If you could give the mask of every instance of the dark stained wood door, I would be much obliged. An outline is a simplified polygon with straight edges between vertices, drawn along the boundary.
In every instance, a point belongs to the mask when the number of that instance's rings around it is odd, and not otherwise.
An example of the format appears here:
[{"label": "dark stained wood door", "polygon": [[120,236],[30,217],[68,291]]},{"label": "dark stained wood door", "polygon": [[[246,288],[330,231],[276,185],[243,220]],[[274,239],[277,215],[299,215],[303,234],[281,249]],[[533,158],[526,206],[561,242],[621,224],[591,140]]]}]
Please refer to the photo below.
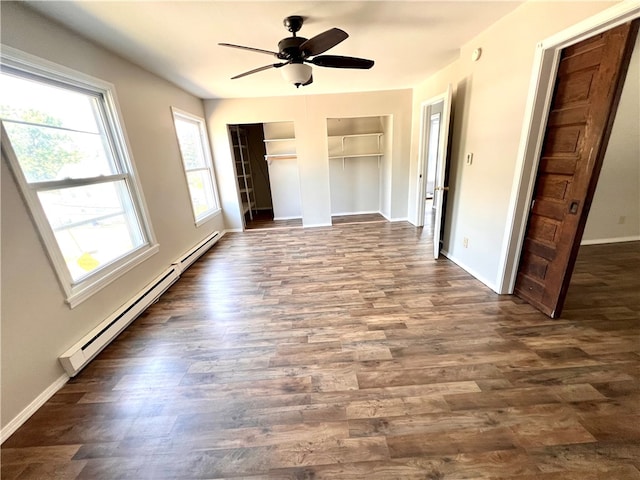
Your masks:
[{"label": "dark stained wood door", "polygon": [[515,293],[551,317],[556,319],[561,312],[603,160],[638,28],[638,20],[625,24],[566,48],[562,51],[537,176],[533,199],[515,286]]}]

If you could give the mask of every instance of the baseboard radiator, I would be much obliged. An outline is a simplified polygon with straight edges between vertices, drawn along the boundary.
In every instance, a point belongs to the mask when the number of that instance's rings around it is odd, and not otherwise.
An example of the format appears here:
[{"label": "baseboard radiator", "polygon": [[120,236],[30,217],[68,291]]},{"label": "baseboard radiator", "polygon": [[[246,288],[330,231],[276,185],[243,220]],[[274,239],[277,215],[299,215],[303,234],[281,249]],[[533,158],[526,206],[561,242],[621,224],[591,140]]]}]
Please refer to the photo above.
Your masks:
[{"label": "baseboard radiator", "polygon": [[216,231],[172,263],[168,269],[156,278],[113,314],[105,320],[59,357],[59,361],[69,376],[73,377],[99,353],[123,330],[138,317],[141,313],[158,299],[173,283],[177,281],[183,272],[221,238],[221,234]]},{"label": "baseboard radiator", "polygon": [[74,376],[101,351],[124,329],[134,320],[149,306],[155,302],[165,290],[169,288],[179,277],[179,270],[173,265],[164,272],[113,314],[90,332],[58,358],[66,372],[70,377]]},{"label": "baseboard radiator", "polygon": [[183,272],[219,240],[221,236],[220,232],[216,231],[202,241],[193,248],[180,257],[181,258],[172,264],[179,269],[179,272]]}]

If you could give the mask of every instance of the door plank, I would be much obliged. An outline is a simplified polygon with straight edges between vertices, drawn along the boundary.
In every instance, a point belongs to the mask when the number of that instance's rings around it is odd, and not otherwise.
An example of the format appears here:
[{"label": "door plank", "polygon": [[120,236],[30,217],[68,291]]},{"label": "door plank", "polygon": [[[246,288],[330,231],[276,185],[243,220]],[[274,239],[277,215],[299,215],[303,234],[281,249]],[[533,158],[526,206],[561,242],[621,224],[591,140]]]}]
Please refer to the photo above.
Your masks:
[{"label": "door plank", "polygon": [[587,106],[583,105],[568,106],[570,107],[565,106],[551,112],[548,121],[548,126],[579,124],[585,124],[587,116],[588,110]]},{"label": "door plank", "polygon": [[534,201],[529,216],[514,293],[553,318],[559,317],[561,312],[603,160],[638,28],[638,20],[624,24],[562,50],[542,151],[533,197]]},{"label": "door plank", "polygon": [[581,125],[573,125],[567,126],[561,125],[548,127],[546,139],[543,148],[543,155],[551,157],[566,154],[573,154],[577,153],[581,145],[580,141],[583,137],[584,127]]},{"label": "door plank", "polygon": [[575,171],[578,158],[576,157],[564,157],[560,158],[556,157],[543,157],[540,162],[539,171],[545,173],[568,174],[572,175]]}]

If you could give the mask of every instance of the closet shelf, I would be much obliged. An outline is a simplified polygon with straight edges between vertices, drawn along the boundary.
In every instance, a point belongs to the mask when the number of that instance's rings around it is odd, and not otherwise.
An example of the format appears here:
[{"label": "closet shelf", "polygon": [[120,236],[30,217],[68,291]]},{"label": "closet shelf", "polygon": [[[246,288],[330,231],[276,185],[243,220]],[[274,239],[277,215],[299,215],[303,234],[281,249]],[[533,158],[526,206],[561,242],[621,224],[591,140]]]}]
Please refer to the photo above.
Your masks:
[{"label": "closet shelf", "polygon": [[383,136],[383,132],[375,132],[373,133],[352,134],[336,135],[329,135],[329,138],[339,138],[343,139],[345,138],[364,137],[375,136],[379,137]]},{"label": "closet shelf", "polygon": [[284,154],[270,154],[264,155],[265,159],[265,160],[274,159],[293,159],[297,158],[297,155],[293,153],[288,153]]},{"label": "closet shelf", "polygon": [[[329,136],[328,139],[340,139],[341,147],[339,151],[330,148],[329,159],[337,158],[343,158],[341,159],[349,158],[364,157],[377,156],[378,158],[383,155],[381,149],[381,144],[380,140],[383,134],[382,132],[377,132],[373,133],[359,133]],[[353,138],[364,138],[367,137],[371,137],[375,138],[377,145],[375,148],[375,152],[364,152],[356,153],[353,150],[357,150],[357,146],[353,145],[349,148],[345,148],[345,143],[350,144],[354,142],[346,142],[346,139]],[[373,147],[369,145],[368,149],[372,149]],[[347,153],[348,150],[354,153]]]},{"label": "closet shelf", "polygon": [[332,159],[344,159],[348,158],[367,157],[380,157],[384,154],[380,152],[373,152],[371,153],[351,154],[331,155],[327,158]]},{"label": "closet shelf", "polygon": [[295,138],[274,138],[266,139],[266,137],[263,141],[266,143],[272,142],[289,141],[295,141]]}]

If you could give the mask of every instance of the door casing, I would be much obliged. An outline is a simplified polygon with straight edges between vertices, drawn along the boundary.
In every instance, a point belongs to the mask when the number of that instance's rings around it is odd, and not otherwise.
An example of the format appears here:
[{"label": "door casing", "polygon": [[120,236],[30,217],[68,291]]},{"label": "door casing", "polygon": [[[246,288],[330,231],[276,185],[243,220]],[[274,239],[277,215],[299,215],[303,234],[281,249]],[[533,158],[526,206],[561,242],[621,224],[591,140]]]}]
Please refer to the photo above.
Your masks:
[{"label": "door casing", "polygon": [[535,204],[530,208],[526,239],[522,251],[514,293],[554,319],[560,316],[571,278],[575,261],[600,173],[635,42],[638,20],[619,26],[563,49],[542,154],[534,191]]},{"label": "door casing", "polygon": [[516,168],[510,201],[507,225],[496,283],[498,292],[502,294],[512,294],[514,290],[520,256],[525,236],[529,209],[531,203],[546,126],[561,51],[567,47],[629,21],[640,17],[640,8],[637,4],[625,2],[614,6],[539,43],[535,53],[533,71],[526,107],[525,118],[518,153]]},{"label": "door casing", "polygon": [[451,125],[452,97],[452,86],[448,85],[447,90],[441,94],[421,103],[420,143],[419,150],[420,154],[419,161],[419,182],[417,196],[417,221],[416,226],[424,226],[426,188],[427,184],[427,162],[429,143],[430,120],[433,107],[442,103],[442,112],[440,124],[437,159],[438,158],[434,196],[434,205],[438,196],[437,210],[434,226],[434,257],[438,258],[439,247],[436,251],[440,240],[442,224],[442,213],[445,205],[445,191],[441,189],[445,188],[445,174],[448,158],[448,143]]}]

